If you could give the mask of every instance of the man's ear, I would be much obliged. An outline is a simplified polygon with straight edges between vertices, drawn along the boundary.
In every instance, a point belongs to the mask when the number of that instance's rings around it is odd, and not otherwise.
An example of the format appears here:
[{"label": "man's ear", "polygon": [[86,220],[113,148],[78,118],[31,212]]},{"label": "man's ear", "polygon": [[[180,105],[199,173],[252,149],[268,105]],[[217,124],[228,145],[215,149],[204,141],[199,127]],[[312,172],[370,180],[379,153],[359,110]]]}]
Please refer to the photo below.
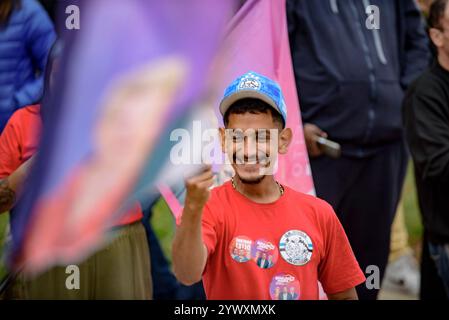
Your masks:
[{"label": "man's ear", "polygon": [[434,45],[438,48],[442,47],[444,43],[443,35],[441,31],[435,28],[430,28],[429,30],[429,34],[432,41]]},{"label": "man's ear", "polygon": [[288,148],[292,140],[293,136],[292,130],[290,128],[286,128],[282,130],[279,135],[279,141],[278,152],[281,154],[285,154],[288,152]]},{"label": "man's ear", "polygon": [[222,127],[220,127],[219,130],[220,135],[220,139],[222,151],[224,153],[226,153],[226,148],[225,150],[226,144],[226,129]]}]

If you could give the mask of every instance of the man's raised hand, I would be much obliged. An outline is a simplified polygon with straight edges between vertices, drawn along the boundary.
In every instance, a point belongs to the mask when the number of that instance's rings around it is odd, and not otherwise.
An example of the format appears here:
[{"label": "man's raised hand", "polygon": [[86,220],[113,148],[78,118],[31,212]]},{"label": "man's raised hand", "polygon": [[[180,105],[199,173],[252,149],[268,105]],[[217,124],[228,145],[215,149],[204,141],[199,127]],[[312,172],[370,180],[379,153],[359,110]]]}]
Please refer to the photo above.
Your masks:
[{"label": "man's raised hand", "polygon": [[185,183],[187,191],[185,203],[185,207],[189,209],[189,211],[196,212],[201,212],[203,208],[208,200],[210,195],[210,188],[213,184],[214,180],[214,175],[212,169],[210,165],[205,165],[199,173],[191,177],[186,179]]}]

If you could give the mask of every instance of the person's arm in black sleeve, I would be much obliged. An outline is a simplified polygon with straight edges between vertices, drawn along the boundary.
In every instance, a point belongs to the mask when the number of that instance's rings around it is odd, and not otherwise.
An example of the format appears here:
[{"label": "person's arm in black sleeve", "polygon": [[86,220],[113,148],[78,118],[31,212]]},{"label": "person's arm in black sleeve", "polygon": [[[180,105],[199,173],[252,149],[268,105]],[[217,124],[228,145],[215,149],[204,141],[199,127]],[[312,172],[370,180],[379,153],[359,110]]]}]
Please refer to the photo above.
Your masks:
[{"label": "person's arm in black sleeve", "polygon": [[430,54],[428,37],[425,28],[424,20],[421,13],[414,0],[398,0],[402,1],[403,9],[402,18],[405,19],[403,25],[405,29],[405,35],[403,53],[402,59],[401,82],[402,87],[405,89],[426,69],[429,63]]},{"label": "person's arm in black sleeve", "polygon": [[295,6],[295,1],[290,0],[286,0],[286,8],[287,20],[289,37],[291,50],[293,50],[294,43],[293,38],[294,40],[294,35],[296,31],[296,27]]},{"label": "person's arm in black sleeve", "polygon": [[444,105],[443,100],[437,98],[443,94],[429,88],[423,88],[407,96],[404,105],[404,122],[407,141],[415,164],[421,173],[422,180],[429,180],[448,181],[449,177],[449,119],[448,108]]}]

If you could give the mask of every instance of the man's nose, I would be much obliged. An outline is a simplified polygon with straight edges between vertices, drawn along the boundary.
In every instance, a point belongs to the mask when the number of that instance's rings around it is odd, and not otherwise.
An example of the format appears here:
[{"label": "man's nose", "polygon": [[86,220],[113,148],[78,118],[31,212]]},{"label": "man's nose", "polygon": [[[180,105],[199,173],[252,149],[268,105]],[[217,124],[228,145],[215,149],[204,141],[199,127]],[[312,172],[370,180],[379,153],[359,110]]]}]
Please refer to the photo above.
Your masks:
[{"label": "man's nose", "polygon": [[257,143],[256,139],[255,139],[251,137],[245,137],[244,148],[244,155],[248,162],[256,162],[257,160],[258,154]]}]

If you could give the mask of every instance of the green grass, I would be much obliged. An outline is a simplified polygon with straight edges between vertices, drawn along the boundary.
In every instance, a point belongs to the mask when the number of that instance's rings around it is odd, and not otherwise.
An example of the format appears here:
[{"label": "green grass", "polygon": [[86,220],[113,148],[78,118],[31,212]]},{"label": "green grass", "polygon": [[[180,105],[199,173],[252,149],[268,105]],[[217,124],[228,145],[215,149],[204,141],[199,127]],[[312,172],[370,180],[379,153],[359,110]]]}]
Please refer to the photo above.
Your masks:
[{"label": "green grass", "polygon": [[[4,252],[4,241],[5,241],[7,225],[9,224],[9,214],[5,213],[4,214],[0,214],[0,257],[2,257],[2,253]],[[0,261],[0,281],[6,274],[6,269],[4,265],[4,261]]]},{"label": "green grass", "polygon": [[165,255],[170,262],[171,260],[171,247],[174,236],[175,230],[175,223],[174,218],[169,208],[164,199],[160,198],[153,208],[153,215],[151,221],[154,231],[160,242],[161,247]]},{"label": "green grass", "polygon": [[414,178],[413,167],[412,163],[410,162],[403,191],[403,199],[405,218],[406,225],[409,235],[409,242],[412,248],[419,247],[422,237],[423,233],[423,228],[418,203],[416,191]]}]

